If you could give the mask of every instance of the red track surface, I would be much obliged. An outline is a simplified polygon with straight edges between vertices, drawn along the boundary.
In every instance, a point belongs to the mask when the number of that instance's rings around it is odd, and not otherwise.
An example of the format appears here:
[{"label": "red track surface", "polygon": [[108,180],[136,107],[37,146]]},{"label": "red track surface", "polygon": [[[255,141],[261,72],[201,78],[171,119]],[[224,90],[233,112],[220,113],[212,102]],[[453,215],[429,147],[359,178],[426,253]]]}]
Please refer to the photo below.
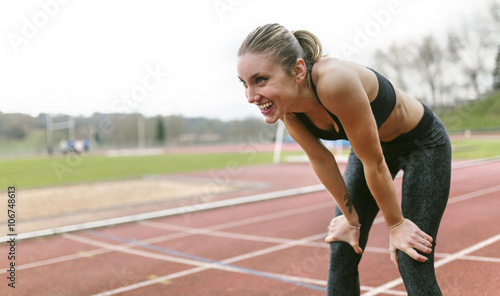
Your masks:
[{"label": "red track surface", "polygon": [[[132,223],[35,239],[18,241],[16,252],[16,289],[9,288],[6,277],[8,246],[4,242],[0,248],[1,295],[207,295],[325,295],[329,250],[323,239],[334,209],[334,203],[325,191],[312,193]],[[499,181],[500,161],[481,164],[471,163],[454,163],[450,201],[442,222],[436,249],[436,273],[444,295],[499,295],[500,287],[500,188]],[[285,164],[277,166],[262,166],[245,168],[229,174],[223,171],[192,174],[179,176],[212,179],[216,176],[226,176],[225,182],[246,182],[251,185],[240,191],[204,199],[205,202],[319,184],[308,164]],[[397,271],[388,258],[388,233],[382,220],[377,218],[360,266],[360,277],[363,295],[406,295]],[[395,181],[399,188],[400,179]]]}]

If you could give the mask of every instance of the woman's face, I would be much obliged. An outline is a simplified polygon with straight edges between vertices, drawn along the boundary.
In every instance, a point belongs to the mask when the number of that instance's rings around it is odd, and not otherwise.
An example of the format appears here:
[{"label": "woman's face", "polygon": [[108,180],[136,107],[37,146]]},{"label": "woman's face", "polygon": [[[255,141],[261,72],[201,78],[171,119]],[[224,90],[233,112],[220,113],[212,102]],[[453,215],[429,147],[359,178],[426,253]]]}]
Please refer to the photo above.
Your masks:
[{"label": "woman's face", "polygon": [[239,57],[237,69],[239,78],[245,87],[245,94],[249,103],[255,104],[263,115],[266,123],[270,124],[274,123],[287,113],[293,97],[296,95],[295,81],[294,77],[290,75],[282,69],[280,65],[275,64],[266,54],[247,53]]}]

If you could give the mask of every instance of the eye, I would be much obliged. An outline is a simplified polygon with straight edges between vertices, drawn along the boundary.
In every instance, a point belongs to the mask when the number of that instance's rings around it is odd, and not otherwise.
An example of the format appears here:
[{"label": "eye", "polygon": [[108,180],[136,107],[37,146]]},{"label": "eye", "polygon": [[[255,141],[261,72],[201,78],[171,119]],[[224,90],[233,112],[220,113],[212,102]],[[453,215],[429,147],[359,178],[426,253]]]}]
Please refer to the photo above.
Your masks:
[{"label": "eye", "polygon": [[264,77],[257,77],[256,80],[256,84],[260,84],[268,80],[268,78]]},{"label": "eye", "polygon": [[247,87],[247,85],[245,81],[243,81],[240,77],[239,79],[241,83],[242,83],[245,88]]}]

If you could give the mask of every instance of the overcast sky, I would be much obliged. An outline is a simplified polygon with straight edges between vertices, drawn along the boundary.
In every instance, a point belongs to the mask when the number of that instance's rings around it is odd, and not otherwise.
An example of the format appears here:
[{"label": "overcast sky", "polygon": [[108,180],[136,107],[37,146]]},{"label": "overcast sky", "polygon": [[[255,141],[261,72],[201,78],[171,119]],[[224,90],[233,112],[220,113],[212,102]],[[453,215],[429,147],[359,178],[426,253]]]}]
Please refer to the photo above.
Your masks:
[{"label": "overcast sky", "polygon": [[186,116],[202,116],[227,120],[260,115],[255,107],[247,103],[236,70],[236,51],[247,34],[256,27],[265,23],[278,22],[290,29],[307,29],[316,34],[322,41],[325,53],[369,65],[373,51],[393,42],[405,42],[421,38],[424,34],[445,32],[462,21],[464,17],[485,12],[490,0],[369,0],[364,1],[308,0],[195,0],[191,1],[143,0],[19,0],[21,1],[0,1],[0,112],[7,113],[20,112],[36,116],[40,113],[62,113],[74,115],[90,115],[95,112],[140,112],[148,116],[178,114]]}]

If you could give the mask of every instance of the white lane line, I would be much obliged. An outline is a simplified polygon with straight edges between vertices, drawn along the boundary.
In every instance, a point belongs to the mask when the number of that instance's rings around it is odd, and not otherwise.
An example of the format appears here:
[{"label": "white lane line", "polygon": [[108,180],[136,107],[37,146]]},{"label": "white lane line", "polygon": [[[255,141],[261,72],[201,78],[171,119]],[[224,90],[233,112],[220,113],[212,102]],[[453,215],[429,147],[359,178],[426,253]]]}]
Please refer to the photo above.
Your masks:
[{"label": "white lane line", "polygon": [[[150,259],[160,260],[195,266],[196,268],[179,272],[175,276],[169,275],[168,278],[163,277],[154,279],[139,283],[139,287],[141,287],[177,277],[194,273],[209,269],[216,269],[234,272],[247,273],[244,269],[228,265],[231,263],[248,259],[285,249],[299,244],[303,241],[313,240],[317,239],[317,235],[309,237],[296,241],[296,245],[292,243],[288,244],[279,245],[233,257],[222,261],[214,262],[208,262],[191,259],[186,259],[174,256],[164,255],[152,252],[143,251],[130,248],[132,247],[119,246],[71,234],[64,234],[65,238],[82,243],[100,247],[109,250],[139,256]],[[99,295],[113,295],[108,292],[97,294]],[[260,274],[271,275],[270,273],[260,272]],[[120,288],[120,292],[129,291]],[[132,285],[136,286],[137,284]]]},{"label": "white lane line", "polygon": [[[478,172],[474,172],[474,177],[479,179],[484,178],[488,179],[492,176],[490,175],[496,175],[500,173],[500,166],[496,167],[495,165],[495,167],[483,168]],[[471,177],[471,173],[467,171],[462,171],[460,172],[453,172],[452,177],[452,182],[462,182],[467,184]]]},{"label": "white lane line", "polygon": [[[31,232],[18,234],[16,240],[26,239],[66,233],[108,226],[118,225],[120,224],[170,216],[175,215],[184,214],[206,210],[248,203],[310,193],[326,190],[322,184],[314,185],[290,189],[247,196],[231,199],[205,203],[152,212],[121,217],[79,224],[53,228]],[[489,158],[458,163],[452,169],[458,169],[487,164],[497,161],[499,157],[493,157]],[[9,241],[9,236],[0,237],[0,242],[5,242]]]},{"label": "white lane line", "polygon": [[[142,221],[141,225],[150,227],[154,228],[170,230],[179,231],[195,235],[206,235],[216,237],[228,238],[232,239],[252,241],[261,242],[281,244],[286,244],[295,240],[290,239],[286,239],[273,237],[268,237],[256,235],[251,235],[236,233],[217,231],[212,231],[208,229],[204,229],[185,227],[174,225],[167,224],[148,221]],[[324,234],[326,237],[326,232]]]},{"label": "white lane line", "polygon": [[[468,254],[476,251],[494,243],[500,240],[500,234],[494,236],[482,241],[467,248],[463,249],[444,258],[436,262],[435,263],[435,269],[461,258]],[[362,294],[362,296],[374,296],[385,292],[390,289],[394,288],[394,287],[403,283],[401,277],[398,278],[380,286],[375,288],[367,293]]]},{"label": "white lane line", "polygon": [[[326,206],[330,206],[330,202],[291,210],[284,211],[252,218],[239,221],[236,224],[232,222],[212,226],[212,229],[221,229],[269,220],[278,217],[282,217],[304,212],[313,211],[317,209],[322,209]],[[78,259],[84,257],[82,254],[75,254],[37,262],[23,265],[19,267],[20,270],[30,268],[67,261]],[[127,244],[129,247],[136,246],[141,244],[157,242],[192,235],[192,233],[175,233],[160,237]],[[462,256],[456,259],[495,262],[500,262],[500,259],[474,256]],[[99,249],[85,252],[88,254],[96,255],[114,251],[110,249]],[[384,248],[367,247],[365,251],[372,252],[387,253],[388,251]],[[310,242],[306,243],[302,243],[299,245],[308,246],[319,247],[323,246],[323,243],[315,242]],[[397,291],[393,293],[392,291],[386,291],[386,293],[396,295],[403,295]],[[451,256],[448,254],[436,254],[436,257]],[[276,239],[277,242],[281,241],[288,242],[288,241],[281,239]],[[311,281],[305,280],[304,283],[312,283]],[[384,222],[382,218],[378,223]],[[186,230],[185,228],[178,230]],[[206,231],[210,232],[213,230],[208,230]],[[365,288],[369,289],[370,287]]]},{"label": "white lane line", "polygon": [[[226,259],[217,263],[201,263],[202,265],[186,270],[149,280],[122,287],[93,295],[96,296],[114,295],[145,287],[156,283],[186,276],[210,269],[220,269],[232,272],[245,273],[243,274],[250,273],[236,267],[226,266],[225,265],[260,256],[285,249],[295,246],[302,245],[307,245],[307,243],[323,237],[325,233],[321,233],[298,240],[287,242],[284,244],[271,247]],[[283,274],[263,272],[259,271],[259,275],[300,283],[310,284],[318,286],[322,286],[326,287],[326,280],[320,280]],[[389,290],[385,294],[394,295],[406,295],[405,292]],[[367,286],[361,286],[361,290],[369,290],[374,288]]]},{"label": "white lane line", "polygon": [[[281,198],[317,192],[326,190],[322,184],[307,186],[259,194],[230,199],[204,203],[152,212],[121,217],[97,221],[73,225],[48,229],[26,233],[17,234],[16,240],[18,240],[71,232],[90,229],[107,226],[111,226],[138,221],[171,216],[175,215],[191,213],[200,211],[225,207]],[[0,242],[6,242],[10,239],[8,236],[0,237]]]},{"label": "white lane line", "polygon": [[[461,256],[456,260],[478,261],[494,263],[500,263],[500,258],[491,257],[477,256],[473,256],[463,255],[465,256]],[[365,252],[377,253],[384,254],[389,254],[389,249],[387,248],[373,247],[366,247],[364,251]],[[434,254],[435,258],[445,258],[451,256],[452,256],[452,254],[446,253],[440,253],[440,252]],[[312,246],[311,243],[310,244],[306,244],[306,246]]]},{"label": "white lane line", "polygon": [[221,262],[227,263],[231,263],[248,259],[259,256],[286,249],[291,247],[298,246],[302,244],[320,239],[324,237],[324,233],[319,233],[321,234],[316,234],[308,237],[283,244],[264,249],[237,256],[229,259],[224,260]]},{"label": "white lane line", "polygon": [[492,187],[486,188],[472,192],[456,196],[448,200],[448,205],[451,204],[463,201],[469,199],[488,194],[500,191],[500,185],[496,186]]},{"label": "white lane line", "polygon": [[[73,254],[75,255],[70,255],[31,263],[20,266],[19,269],[26,269],[73,260],[85,257],[81,254]],[[171,239],[183,237],[188,236],[193,234],[185,233],[176,233],[169,235],[163,236],[145,240],[139,243],[152,243],[159,242]],[[470,260],[475,260],[493,262],[498,262],[500,259],[474,256],[463,256],[457,259]],[[465,200],[470,198],[477,197],[473,192],[471,193],[462,195],[455,198],[450,199],[451,203],[457,202],[462,200],[456,199],[461,197]],[[87,253],[96,254],[101,254],[113,251],[108,249],[96,249],[98,250],[87,251]],[[225,224],[221,224],[220,226],[214,226],[213,229],[222,229],[226,228]],[[236,221],[233,226],[236,226],[244,224],[243,221]],[[322,243],[313,242],[302,244],[305,245],[317,245]],[[383,222],[383,218],[377,218],[374,224]],[[466,166],[460,166],[463,167],[468,167],[476,165],[480,165],[481,163],[476,164],[470,164]],[[489,193],[488,187],[487,189],[482,189],[488,193]],[[253,218],[245,220],[253,220]],[[0,271],[0,274],[5,273]],[[226,225],[230,228],[232,226]],[[283,211],[284,213],[289,211]],[[272,214],[267,216],[274,215]],[[370,247],[366,248],[369,249]]]},{"label": "white lane line", "polygon": [[462,257],[466,255],[476,251],[494,243],[500,240],[500,234],[498,234],[488,239],[482,241],[476,244],[464,249],[436,262],[435,263],[435,267],[437,268]]},{"label": "white lane line", "polygon": [[474,159],[470,160],[458,161],[452,163],[452,169],[458,169],[484,165],[500,161],[500,155],[497,156],[496,156],[480,159]]},{"label": "white lane line", "polygon": [[[209,232],[214,230],[246,225],[288,216],[300,213],[304,213],[335,205],[330,202],[295,209],[287,210],[275,213],[249,218],[213,226],[201,232]],[[74,254],[30,263],[19,266],[19,270],[39,267],[47,265],[83,258],[83,254]],[[130,246],[136,246],[140,244],[151,244],[189,236],[195,233],[183,232],[185,233],[175,233],[163,236],[143,240],[143,241],[127,244]],[[498,186],[494,187],[488,188],[477,191],[481,193],[474,192],[458,196],[450,199],[449,203],[451,204],[479,196],[483,194],[488,194],[499,190]],[[458,258],[461,260],[471,260],[493,262],[499,262],[500,259],[494,258],[475,256],[465,256]],[[96,255],[111,252],[107,249],[99,249],[86,252],[92,255]],[[303,245],[312,247],[324,245],[323,243],[315,242],[310,242]],[[377,252],[376,248],[372,247],[367,247],[365,251]],[[382,223],[384,220],[380,217],[375,220],[374,224]],[[449,254],[441,255],[436,253],[436,257],[440,257],[449,256]],[[382,253],[387,253],[387,250],[377,250]],[[4,269],[0,270],[0,274],[6,273]],[[269,238],[267,239],[271,240],[274,238]],[[278,241],[283,239],[277,239]]]},{"label": "white lane line", "polygon": [[[207,265],[173,274],[167,275],[163,277],[135,284],[99,294],[95,295],[115,295],[115,294],[132,290],[154,284],[161,281],[168,280],[188,275],[212,268],[220,269],[212,263]],[[288,248],[288,247],[298,245],[307,245],[307,243],[323,237],[325,233],[321,233],[301,240],[293,241],[285,241],[284,244],[238,256],[222,261],[220,263],[227,264],[252,258],[273,252]],[[494,242],[499,239],[493,239],[477,245],[473,248],[468,248],[447,257],[457,257],[452,260],[463,258],[465,254],[472,252]],[[320,285],[325,285],[324,281],[300,277],[292,277],[292,276],[272,274],[281,278],[305,283]],[[399,279],[398,279],[389,283],[383,287],[383,292],[393,295],[407,295],[403,292],[389,290],[403,282]],[[193,230],[193,229],[178,226],[168,227],[169,225],[154,225],[157,226],[165,226],[174,230]],[[371,248],[366,250],[368,251],[387,252],[387,250],[380,248]],[[365,295],[372,295],[370,293],[380,288],[363,287],[363,290],[373,289]],[[227,271],[235,271],[228,267]],[[240,270],[236,270],[236,272],[243,272]],[[442,260],[450,260],[446,258]],[[391,287],[388,286],[390,283]]]},{"label": "white lane line", "polygon": [[[384,292],[386,292],[391,289],[391,288],[400,284],[401,283],[402,283],[401,279],[397,279],[394,281],[387,284],[392,285],[391,287],[385,287],[384,285]],[[466,198],[463,197],[464,196],[459,196],[459,198],[462,197],[461,199],[459,200],[463,200],[479,196],[483,194],[491,193],[490,192],[490,190],[481,190],[482,192],[482,194],[477,194],[473,196],[469,196]],[[374,224],[383,222],[383,220],[381,217],[374,222]],[[156,280],[160,279],[163,280],[167,280],[172,278],[165,278],[169,276],[168,275],[166,276],[161,278],[157,278]],[[320,234],[318,235],[320,236],[324,236],[324,233]],[[145,223],[145,225],[153,225],[148,223]],[[302,244],[299,241],[298,245]],[[294,242],[294,244],[297,244],[297,242]],[[150,222],[153,223],[157,223],[155,222]],[[113,294],[109,294],[110,295],[115,295]],[[320,238],[322,237],[318,237],[318,239]],[[105,294],[105,295],[109,295],[107,294]],[[377,289],[379,288],[374,288]],[[369,295],[371,294],[366,294]]]},{"label": "white lane line", "polygon": [[[19,265],[16,269],[20,270],[39,267],[52,264],[65,262],[83,258],[89,255],[98,255],[108,253],[114,251],[114,250],[103,248],[99,248],[81,253],[77,253],[45,260],[28,263],[23,265]],[[135,247],[141,244],[150,244],[189,236],[192,234],[184,233],[175,233],[171,234],[144,240],[131,242],[117,246],[128,247]],[[3,267],[0,271],[0,275],[1,274],[6,272]]]},{"label": "white lane line", "polygon": [[218,230],[236,227],[256,223],[272,220],[305,213],[323,209],[330,208],[332,212],[332,216],[334,214],[335,206],[333,199],[331,201],[305,206],[301,206],[299,207],[272,213],[243,219],[239,219],[217,225],[211,226],[206,227],[206,229],[213,230]]},{"label": "white lane line", "polygon": [[479,256],[462,256],[457,259],[461,260],[478,261],[493,263],[500,263],[500,258],[496,258]]},{"label": "white lane line", "polygon": [[[242,226],[271,220],[305,213],[327,208],[331,207],[333,210],[334,202],[326,202],[318,204],[286,210],[269,214],[223,223],[211,226],[208,231],[212,231],[225,229],[233,227]],[[146,244],[153,244],[194,235],[193,233],[183,232],[174,233],[127,243],[120,245],[126,247],[134,247]],[[46,260],[39,261],[18,266],[19,270],[37,267],[78,259],[84,257],[80,254],[74,254],[72,255],[64,256]],[[111,252],[109,249],[95,249],[97,250],[86,251],[87,254],[96,254]],[[0,274],[7,272],[2,268],[0,270]],[[312,242],[308,244],[318,244],[313,242]]]},{"label": "white lane line", "polygon": [[[39,267],[47,265],[65,262],[88,257],[89,256],[99,255],[107,253],[112,252],[112,250],[104,249],[98,249],[94,250],[86,251],[79,253],[58,257],[45,260],[39,261],[18,266],[16,264],[16,270],[21,270]],[[6,268],[2,268],[2,270],[0,270],[0,274],[7,273]]]},{"label": "white lane line", "polygon": [[[231,268],[226,264],[231,264],[240,261],[253,258],[282,250],[296,246],[309,241],[313,241],[321,238],[324,234],[322,233],[300,239],[292,243],[278,245],[229,258],[215,263],[198,262],[195,266],[198,265],[197,267],[150,280],[141,282],[93,295],[96,296],[113,295],[133,290],[154,284],[163,281],[169,280],[180,277],[200,272],[204,270],[215,268],[218,269],[224,268],[225,270],[246,273],[246,271],[235,268]],[[121,248],[116,251],[124,251],[128,252],[127,248]],[[66,234],[70,239],[76,236],[74,235]],[[141,253],[149,253],[148,252],[140,252],[135,254],[141,257]],[[161,255],[157,257],[167,259],[167,257]],[[113,248],[117,246],[111,245],[109,246]],[[85,239],[81,241],[84,242],[89,239]],[[151,254],[151,256],[155,256],[157,254]],[[94,241],[97,243],[102,244],[100,242]],[[94,242],[88,242],[93,244]]]},{"label": "white lane line", "polygon": [[[268,275],[279,278],[282,278],[290,281],[304,283],[313,285],[326,287],[327,285],[327,280],[321,280],[308,278],[304,277],[300,277],[283,274],[273,273],[265,273]],[[392,290],[384,292],[389,295],[408,295],[404,292],[400,291],[395,291]],[[373,289],[375,287],[367,286],[363,286],[363,285],[359,287],[362,291],[369,290]]]},{"label": "white lane line", "polygon": [[[286,244],[296,241],[292,239],[289,239],[256,235],[249,235],[237,233],[220,231],[215,231],[207,229],[194,228],[176,225],[148,221],[144,221],[140,223],[142,225],[155,228],[178,231],[191,235],[202,235],[227,238],[269,243]],[[500,263],[500,258],[477,256],[462,256],[457,259],[459,260],[478,261]],[[374,247],[368,246],[364,250],[364,252],[385,254],[389,254],[389,248]],[[328,249],[329,245],[323,242],[308,242],[301,244],[299,246],[316,247]],[[442,258],[452,256],[452,254],[446,253],[435,253],[435,258]],[[326,231],[323,235],[326,236]]]},{"label": "white lane line", "polygon": [[166,255],[150,252],[142,251],[137,249],[133,249],[131,246],[117,245],[106,243],[72,234],[64,234],[65,238],[85,244],[94,246],[113,251],[131,254],[151,259],[163,260],[187,265],[200,266],[206,264],[199,261]]}]

